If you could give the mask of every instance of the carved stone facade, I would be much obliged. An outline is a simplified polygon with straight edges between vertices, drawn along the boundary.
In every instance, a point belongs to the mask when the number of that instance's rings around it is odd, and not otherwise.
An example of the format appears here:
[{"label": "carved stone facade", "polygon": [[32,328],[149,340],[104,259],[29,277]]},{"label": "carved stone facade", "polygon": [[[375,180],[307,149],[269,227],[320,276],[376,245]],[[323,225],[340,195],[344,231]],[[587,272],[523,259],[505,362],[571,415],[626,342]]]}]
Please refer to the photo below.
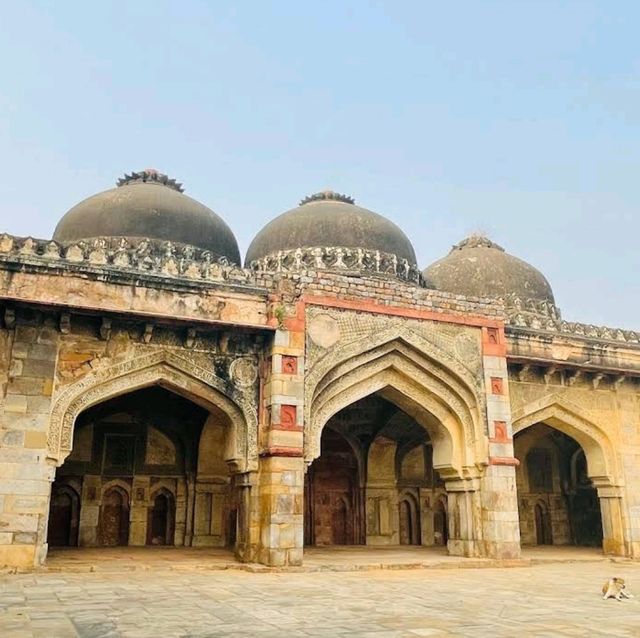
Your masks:
[{"label": "carved stone facade", "polygon": [[[64,243],[1,235],[0,248],[0,566],[30,568],[45,563],[49,543],[74,545],[161,544],[227,546],[242,560],[274,565],[300,565],[306,544],[446,544],[450,553],[467,556],[518,557],[522,544],[582,542],[585,520],[597,519],[589,539],[613,555],[640,556],[640,340],[639,333],[565,322],[552,302],[517,298],[475,298],[428,289],[414,264],[383,251],[335,247],[282,250],[240,267],[197,247],[150,239],[100,238]],[[173,401],[183,413],[185,428],[154,410],[154,401]]]}]

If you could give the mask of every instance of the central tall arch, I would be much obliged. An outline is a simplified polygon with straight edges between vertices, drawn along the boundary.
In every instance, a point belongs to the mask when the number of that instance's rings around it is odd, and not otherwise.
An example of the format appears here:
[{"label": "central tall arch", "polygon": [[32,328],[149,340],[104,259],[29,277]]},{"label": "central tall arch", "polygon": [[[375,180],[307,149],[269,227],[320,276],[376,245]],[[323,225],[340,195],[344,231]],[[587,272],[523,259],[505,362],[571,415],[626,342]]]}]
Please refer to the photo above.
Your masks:
[{"label": "central tall arch", "polygon": [[[461,363],[429,340],[406,329],[394,329],[372,337],[361,339],[327,354],[316,362],[307,376],[305,388],[305,429],[304,452],[307,466],[320,456],[324,428],[347,409],[374,395],[399,409],[426,432],[432,455],[430,465],[445,482],[448,494],[449,548],[452,553],[472,555],[482,552],[479,495],[479,480],[488,462],[485,401],[482,378],[476,377]],[[377,453],[367,455],[369,465],[364,481],[367,505],[367,521],[372,517],[371,502],[385,500],[384,494],[399,493],[399,479],[389,478],[393,472],[394,459],[393,442],[376,441]],[[389,458],[390,472],[372,473],[371,461],[375,458],[379,462]],[[402,498],[393,496],[383,508],[398,508],[397,517],[402,518]],[[367,544],[382,542],[380,529],[375,527],[374,539],[367,533]],[[425,495],[422,504],[430,511],[438,505]],[[393,529],[390,538],[400,538]]]},{"label": "central tall arch", "polygon": [[368,338],[357,341],[342,349],[335,355],[321,359],[308,376],[305,395],[306,426],[305,439],[305,459],[308,464],[319,455],[322,430],[329,419],[343,408],[371,394],[378,393],[402,409],[427,430],[434,443],[434,467],[447,475],[463,477],[474,473],[476,466],[486,461],[486,435],[482,413],[484,401],[478,380],[458,362],[431,342],[410,331],[383,334],[374,339]]}]

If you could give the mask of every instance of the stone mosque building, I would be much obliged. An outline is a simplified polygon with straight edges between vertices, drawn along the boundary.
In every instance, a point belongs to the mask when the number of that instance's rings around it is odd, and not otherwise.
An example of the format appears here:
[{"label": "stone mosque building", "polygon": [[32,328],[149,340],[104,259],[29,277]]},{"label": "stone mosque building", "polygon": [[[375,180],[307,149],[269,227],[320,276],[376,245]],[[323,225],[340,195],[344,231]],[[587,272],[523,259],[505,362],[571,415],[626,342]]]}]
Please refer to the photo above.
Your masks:
[{"label": "stone mosque building", "polygon": [[62,217],[51,240],[0,234],[0,567],[30,568],[43,564],[51,546],[163,546],[232,548],[237,560],[275,566],[302,564],[306,547],[340,545],[444,545],[452,556],[514,558],[528,545],[579,545],[599,547],[607,554],[640,558],[640,333],[562,320],[549,283],[540,272],[483,236],[465,238],[440,260],[420,271],[410,240],[393,223],[336,192],[318,192],[272,221],[255,236],[243,263],[231,228],[208,208],[184,194],[180,183],[151,169],[126,175],[116,187],[83,200]]}]

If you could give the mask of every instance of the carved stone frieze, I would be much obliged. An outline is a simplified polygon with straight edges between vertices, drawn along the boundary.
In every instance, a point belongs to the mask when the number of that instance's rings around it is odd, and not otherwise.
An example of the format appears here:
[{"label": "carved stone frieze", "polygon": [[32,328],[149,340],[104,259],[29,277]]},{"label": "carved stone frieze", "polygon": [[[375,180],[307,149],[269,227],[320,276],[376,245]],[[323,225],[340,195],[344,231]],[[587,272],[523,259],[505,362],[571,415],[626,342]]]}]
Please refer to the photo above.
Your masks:
[{"label": "carved stone frieze", "polygon": [[143,273],[157,276],[214,282],[253,283],[254,273],[231,263],[224,257],[215,257],[211,252],[189,245],[166,241],[138,238],[96,238],[91,240],[66,243],[30,238],[18,238],[3,233],[0,237],[0,261],[28,263],[72,270],[79,267],[94,268],[121,272]]},{"label": "carved stone frieze", "polygon": [[260,272],[297,272],[305,270],[330,270],[364,272],[369,274],[394,276],[406,281],[418,284],[422,284],[422,276],[416,264],[411,264],[407,259],[400,259],[394,254],[358,248],[351,248],[336,246],[328,247],[311,247],[280,251],[271,254],[261,259],[251,262],[249,266],[252,270]]}]

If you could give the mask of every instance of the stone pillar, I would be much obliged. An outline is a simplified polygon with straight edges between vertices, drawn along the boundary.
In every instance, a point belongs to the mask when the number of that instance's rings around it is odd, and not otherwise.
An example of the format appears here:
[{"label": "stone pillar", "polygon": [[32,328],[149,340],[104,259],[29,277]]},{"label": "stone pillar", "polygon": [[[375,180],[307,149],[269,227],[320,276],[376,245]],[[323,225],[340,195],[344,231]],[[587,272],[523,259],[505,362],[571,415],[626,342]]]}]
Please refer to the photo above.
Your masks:
[{"label": "stone pillar", "polygon": [[55,475],[55,467],[47,459],[47,432],[59,337],[57,329],[51,324],[24,325],[19,322],[15,325],[12,320],[0,341],[0,368],[3,361],[7,364],[4,371],[0,371],[0,395],[0,567],[29,568],[43,563],[47,550],[46,537],[51,484]]},{"label": "stone pillar", "polygon": [[394,441],[383,437],[378,437],[371,445],[368,452],[366,494],[366,544],[374,546],[399,544],[399,530],[398,489],[396,483],[396,472],[395,461],[397,445]]},{"label": "stone pillar", "polygon": [[237,560],[244,562],[252,562],[258,559],[257,550],[260,540],[260,519],[258,515],[260,500],[257,495],[258,472],[246,472],[234,475],[233,482],[237,500],[237,530],[235,552]]},{"label": "stone pillar", "polygon": [[482,549],[479,540],[481,532],[480,517],[479,479],[451,479],[446,481],[447,499],[448,541],[447,545],[449,554],[458,556],[475,557],[482,555]]},{"label": "stone pillar", "polygon": [[432,488],[419,488],[419,509],[421,540],[421,545],[428,546],[434,545],[434,515],[435,495]]},{"label": "stone pillar", "polygon": [[79,546],[96,546],[98,543],[97,535],[101,502],[102,484],[102,477],[99,475],[84,475],[81,496],[80,514],[78,542]]},{"label": "stone pillar", "polygon": [[194,524],[195,502],[196,495],[195,482],[195,478],[193,473],[189,473],[187,476],[187,480],[186,484],[187,490],[186,519],[184,545],[188,547],[192,546],[194,530]]},{"label": "stone pillar", "polygon": [[304,464],[301,453],[297,456],[270,455],[261,457],[260,467],[260,511],[261,525],[259,561],[264,564],[274,566],[302,564],[303,552],[303,502]]},{"label": "stone pillar", "polygon": [[149,513],[149,507],[152,505],[150,501],[150,476],[136,475],[133,479],[131,494],[130,523],[128,544],[132,546],[142,546],[146,545],[147,539],[147,529]]},{"label": "stone pillar", "polygon": [[596,478],[594,485],[597,489],[599,499],[601,514],[603,534],[603,543],[602,545],[604,554],[619,556],[626,556],[628,553],[625,541],[625,533],[623,501],[621,497],[621,489],[615,486],[599,484]]},{"label": "stone pillar", "polygon": [[514,454],[506,356],[506,341],[503,327],[482,327],[483,361],[487,410],[488,452],[488,464],[480,480],[480,509],[482,525],[480,555],[495,558],[516,558],[520,556],[520,534],[515,469],[519,463]]},{"label": "stone pillar", "polygon": [[264,402],[261,408],[261,445],[259,479],[260,543],[258,561],[268,565],[298,565],[302,564],[304,535],[303,530],[304,492],[303,430],[305,319],[304,303],[300,302],[288,305],[273,297],[271,301],[272,322],[277,326],[270,354],[270,360],[263,389]]}]

